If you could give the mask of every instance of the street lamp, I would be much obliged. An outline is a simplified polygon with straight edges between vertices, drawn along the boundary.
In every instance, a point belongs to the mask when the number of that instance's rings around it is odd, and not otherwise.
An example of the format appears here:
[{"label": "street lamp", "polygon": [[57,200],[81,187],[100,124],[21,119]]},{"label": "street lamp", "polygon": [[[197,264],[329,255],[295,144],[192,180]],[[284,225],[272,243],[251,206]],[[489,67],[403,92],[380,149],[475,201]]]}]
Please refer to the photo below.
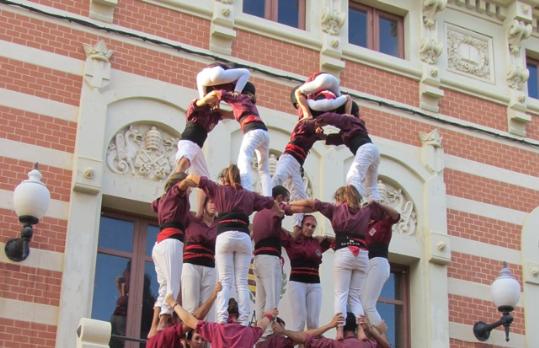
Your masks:
[{"label": "street lamp", "polygon": [[34,168],[28,174],[28,179],[23,181],[15,188],[13,196],[14,209],[22,225],[21,233],[19,238],[9,239],[5,245],[5,251],[6,255],[10,260],[18,262],[25,260],[28,256],[30,251],[29,244],[31,240],[33,232],[32,226],[38,223],[40,218],[42,218],[46,212],[50,201],[50,194],[48,189],[41,181],[42,176],[38,169],[38,163],[35,163]]},{"label": "street lamp", "polygon": [[489,338],[491,330],[501,325],[504,325],[506,341],[509,341],[509,329],[513,319],[511,314],[519,300],[520,294],[520,285],[513,275],[506,262],[504,262],[503,267],[498,278],[491,284],[491,295],[496,306],[503,316],[497,321],[491,324],[488,324],[481,321],[475,323],[473,329],[475,337],[480,341],[485,341]]}]

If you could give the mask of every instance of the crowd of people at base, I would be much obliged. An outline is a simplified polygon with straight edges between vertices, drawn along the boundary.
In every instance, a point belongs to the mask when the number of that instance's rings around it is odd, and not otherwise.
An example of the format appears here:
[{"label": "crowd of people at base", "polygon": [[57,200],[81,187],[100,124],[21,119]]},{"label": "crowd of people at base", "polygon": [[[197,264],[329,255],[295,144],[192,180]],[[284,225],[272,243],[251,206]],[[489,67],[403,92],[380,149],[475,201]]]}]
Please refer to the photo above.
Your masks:
[{"label": "crowd of people at base", "polygon": [[[293,89],[290,97],[299,117],[272,177],[269,172],[269,133],[256,108],[256,88],[249,80],[249,70],[214,63],[197,74],[198,98],[187,107],[186,125],[178,143],[176,168],[167,180],[164,194],[152,203],[161,227],[152,254],[159,285],[147,347],[199,347],[209,343],[213,347],[292,347],[297,344],[307,347],[389,347],[385,324],[376,309],[376,303],[389,274],[388,250],[392,225],[400,220],[399,212],[380,203],[377,188],[377,173],[380,157],[377,147],[371,141],[357,105],[350,96],[341,95],[338,78],[326,73],[315,74],[305,83]],[[345,145],[355,157],[346,177],[346,185],[335,191],[334,204],[309,198],[302,179],[303,165],[310,150],[316,141],[324,141],[328,145]],[[223,119],[235,119],[240,125],[243,134],[237,164],[223,169],[216,183],[210,179],[202,147],[212,129]],[[334,316],[330,323],[319,326],[322,295],[319,272],[323,252],[335,249],[333,269],[334,283]],[[278,315],[282,284],[282,247],[286,252],[292,265],[287,290],[292,321],[288,329]],[[256,325],[250,325],[252,309],[247,275],[253,258],[256,283],[255,309]],[[335,236],[314,236],[317,222],[313,212],[319,212],[330,221]],[[294,231],[286,231],[281,224],[285,215],[296,215]],[[255,173],[250,164],[256,159],[262,194],[254,193]],[[189,197],[192,191],[197,197],[197,207],[191,212]],[[324,338],[321,334],[336,327],[336,339]],[[325,125],[336,127],[339,132],[325,134]],[[230,105],[231,112],[220,109],[221,102]]]}]

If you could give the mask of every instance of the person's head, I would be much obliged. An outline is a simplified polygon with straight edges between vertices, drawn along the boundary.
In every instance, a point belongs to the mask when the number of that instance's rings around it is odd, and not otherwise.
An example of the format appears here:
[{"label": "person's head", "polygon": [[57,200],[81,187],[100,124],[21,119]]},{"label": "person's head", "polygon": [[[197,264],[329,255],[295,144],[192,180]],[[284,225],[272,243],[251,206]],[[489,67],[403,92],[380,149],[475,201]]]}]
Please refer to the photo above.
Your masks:
[{"label": "person's head", "polygon": [[362,197],[354,186],[350,185],[339,187],[335,193],[334,198],[337,204],[342,204],[346,203],[350,208],[356,209],[360,208],[361,201]]},{"label": "person's head", "polygon": [[242,94],[244,94],[250,97],[251,101],[254,103],[256,103],[256,89],[254,84],[248,81],[242,91]]},{"label": "person's head", "polygon": [[164,187],[165,192],[166,192],[176,184],[180,182],[186,178],[187,174],[183,172],[173,172],[167,179],[167,180]]},{"label": "person's head", "polygon": [[230,298],[228,304],[227,313],[228,311],[229,319],[236,320],[239,316],[239,309],[237,301],[236,302],[235,298]]},{"label": "person's head", "polygon": [[225,168],[223,175],[223,185],[225,185],[232,186],[236,188],[240,188],[241,186],[241,180],[239,168],[234,164],[232,164]]},{"label": "person's head", "polygon": [[351,114],[354,115],[354,116],[359,118],[359,105],[354,101],[353,100],[352,105]]},{"label": "person's head", "polygon": [[272,188],[272,195],[273,199],[279,203],[286,202],[288,202],[290,197],[289,191],[283,186],[282,185],[278,185]]},{"label": "person's head", "polygon": [[187,347],[192,348],[205,348],[206,346],[206,342],[202,337],[202,336],[193,330],[191,330],[187,332],[186,337]]},{"label": "person's head", "polygon": [[215,204],[208,196],[206,196],[204,204],[204,214],[205,214],[210,217],[214,217],[216,213]]},{"label": "person's head", "polygon": [[303,218],[301,226],[301,232],[303,236],[308,237],[312,237],[315,231],[317,226],[317,221],[314,215],[305,214]]},{"label": "person's head", "polygon": [[352,332],[355,334],[358,327],[356,316],[353,313],[349,312],[348,312],[346,317],[345,324],[343,328],[344,333],[348,332]]}]

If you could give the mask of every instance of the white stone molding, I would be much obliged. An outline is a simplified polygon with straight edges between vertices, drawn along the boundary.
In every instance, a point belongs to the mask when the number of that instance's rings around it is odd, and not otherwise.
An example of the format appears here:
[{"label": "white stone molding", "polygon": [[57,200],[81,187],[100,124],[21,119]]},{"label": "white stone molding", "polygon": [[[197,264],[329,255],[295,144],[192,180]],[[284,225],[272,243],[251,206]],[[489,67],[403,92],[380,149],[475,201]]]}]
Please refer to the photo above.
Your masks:
[{"label": "white stone molding", "polygon": [[421,151],[421,158],[424,166],[433,174],[437,174],[441,173],[444,167],[444,155],[442,145],[442,138],[438,129],[433,129],[430,133],[420,132],[419,135],[422,144]]},{"label": "white stone molding", "polygon": [[84,71],[84,79],[88,85],[92,88],[100,89],[106,86],[110,83],[111,66],[110,59],[113,52],[108,49],[104,41],[100,40],[95,45],[83,44],[83,46],[86,56],[86,61]]},{"label": "white stone molding", "polygon": [[94,19],[102,21],[109,23],[113,22],[114,11],[116,6],[118,5],[118,0],[90,0],[90,11],[89,16]]},{"label": "white stone molding", "polygon": [[449,4],[467,11],[474,12],[479,14],[483,14],[489,17],[499,20],[504,20],[506,16],[506,10],[504,5],[502,1],[492,0],[469,1],[463,0],[448,0]]},{"label": "white stone molding", "polygon": [[111,324],[110,322],[86,318],[81,318],[77,330],[77,339],[76,348],[108,348],[112,330]]},{"label": "white stone molding", "polygon": [[[525,324],[527,328],[536,328],[539,321],[539,314],[536,309],[539,308],[539,234],[536,232],[539,225],[539,207],[537,207],[527,216],[523,228],[521,238],[521,243],[523,271],[523,279],[524,297],[523,301],[525,309]],[[528,347],[536,347],[539,343],[539,330],[526,330],[526,341]]]},{"label": "white stone molding", "polygon": [[117,132],[107,147],[106,158],[107,167],[115,174],[136,176],[159,181],[167,177],[172,171],[175,165],[176,144],[180,140],[157,126],[148,124],[131,124]]},{"label": "white stone molding", "polygon": [[211,20],[210,33],[210,41],[209,46],[212,51],[222,54],[229,55],[232,53],[232,44],[236,36],[236,31],[234,30],[235,20],[235,14],[236,10],[234,4],[234,0],[214,0],[213,7],[213,12]]},{"label": "white stone molding", "polygon": [[320,10],[320,25],[322,41],[322,45],[320,53],[320,65],[321,71],[329,72],[337,76],[344,68],[344,62],[341,60],[342,56],[342,42],[348,41],[343,38],[344,32],[342,29],[346,22],[346,15],[347,11],[343,10],[343,6],[346,6],[345,1],[339,0],[324,0],[322,7]]}]

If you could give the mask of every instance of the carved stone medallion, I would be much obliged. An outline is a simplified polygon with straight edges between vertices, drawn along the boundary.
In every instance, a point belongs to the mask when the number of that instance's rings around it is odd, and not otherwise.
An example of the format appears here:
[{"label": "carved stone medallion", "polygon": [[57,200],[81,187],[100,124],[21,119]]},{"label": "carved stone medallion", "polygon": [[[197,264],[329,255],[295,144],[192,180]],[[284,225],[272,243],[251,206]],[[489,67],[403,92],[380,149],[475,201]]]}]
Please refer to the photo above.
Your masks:
[{"label": "carved stone medallion", "polygon": [[108,167],[112,172],[122,175],[128,175],[145,178],[153,180],[161,180],[167,177],[171,173],[175,166],[175,160],[176,146],[178,139],[158,126],[140,123],[135,123],[127,126],[117,132],[111,140],[107,148],[106,158]]},{"label": "carved stone medallion", "polygon": [[389,205],[400,213],[401,219],[397,224],[393,225],[393,232],[406,235],[413,235],[416,233],[417,223],[417,215],[414,203],[401,188],[399,188],[387,182],[388,181],[378,180],[378,188],[381,198],[381,203]]}]

